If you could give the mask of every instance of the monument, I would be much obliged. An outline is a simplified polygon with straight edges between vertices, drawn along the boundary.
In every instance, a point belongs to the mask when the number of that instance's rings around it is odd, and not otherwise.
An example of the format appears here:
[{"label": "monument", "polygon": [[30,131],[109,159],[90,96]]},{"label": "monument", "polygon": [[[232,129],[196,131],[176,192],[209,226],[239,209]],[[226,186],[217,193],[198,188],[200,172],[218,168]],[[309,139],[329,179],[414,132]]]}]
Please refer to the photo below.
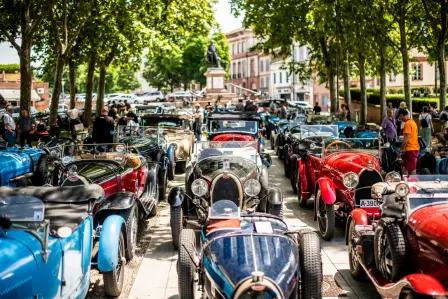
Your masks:
[{"label": "monument", "polygon": [[217,98],[218,95],[224,94],[228,94],[228,91],[224,87],[224,79],[226,74],[225,70],[221,66],[221,59],[219,55],[216,46],[212,40],[208,46],[206,57],[206,61],[208,68],[205,74],[207,81],[207,98]]}]

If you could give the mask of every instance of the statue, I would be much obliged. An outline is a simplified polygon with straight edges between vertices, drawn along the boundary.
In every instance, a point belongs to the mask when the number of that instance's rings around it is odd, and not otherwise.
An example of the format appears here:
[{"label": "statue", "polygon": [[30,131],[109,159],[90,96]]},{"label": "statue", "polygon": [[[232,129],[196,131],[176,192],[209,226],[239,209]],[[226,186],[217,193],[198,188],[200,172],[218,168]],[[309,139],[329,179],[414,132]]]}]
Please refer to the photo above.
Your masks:
[{"label": "statue", "polygon": [[221,68],[221,58],[219,57],[217,49],[213,41],[212,40],[208,46],[208,48],[206,58],[206,60],[208,67],[214,67]]}]

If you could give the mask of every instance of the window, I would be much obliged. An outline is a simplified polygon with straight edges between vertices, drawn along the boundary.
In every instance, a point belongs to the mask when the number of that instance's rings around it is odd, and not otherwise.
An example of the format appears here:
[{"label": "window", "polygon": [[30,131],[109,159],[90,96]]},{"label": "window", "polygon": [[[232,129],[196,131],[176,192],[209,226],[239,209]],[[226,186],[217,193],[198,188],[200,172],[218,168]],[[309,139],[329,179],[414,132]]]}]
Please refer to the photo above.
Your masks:
[{"label": "window", "polygon": [[266,72],[269,72],[270,68],[270,61],[268,58],[266,61]]},{"label": "window", "polygon": [[396,82],[396,77],[394,73],[391,73],[389,77],[389,82]]},{"label": "window", "polygon": [[280,72],[279,75],[279,82],[281,85],[282,81],[282,72]]},{"label": "window", "polygon": [[299,50],[299,61],[304,61],[304,53],[305,55],[304,50],[306,50],[302,47],[301,47],[297,50]]},{"label": "window", "polygon": [[328,106],[328,95],[322,95],[322,106],[323,110],[326,110]]},{"label": "window", "polygon": [[290,73],[286,72],[286,83],[289,83],[289,74]]},{"label": "window", "polygon": [[424,80],[423,79],[422,68],[422,64],[415,64],[413,67],[414,71],[413,80],[418,81]]},{"label": "window", "polygon": [[245,51],[245,42],[242,42],[241,51],[243,54]]},{"label": "window", "polygon": [[260,60],[260,72],[264,72],[264,61],[262,60]]},{"label": "window", "polygon": [[254,61],[254,59],[251,59],[250,62],[250,66],[251,74],[255,72]]},{"label": "window", "polygon": [[232,55],[235,54],[235,44],[233,44],[232,47]]},{"label": "window", "polygon": [[241,62],[238,62],[238,77],[241,77]]},{"label": "window", "polygon": [[270,77],[266,77],[266,88],[269,88],[270,86]]},{"label": "window", "polygon": [[273,83],[276,84],[276,73],[274,73],[273,76]]},{"label": "window", "polygon": [[436,67],[436,80],[440,80],[440,71],[438,67]]},{"label": "window", "polygon": [[237,53],[240,53],[240,43],[238,43],[237,46]]},{"label": "window", "polygon": [[245,59],[242,63],[242,74],[243,78],[246,77],[246,63]]},{"label": "window", "polygon": [[263,88],[264,88],[264,78],[261,78],[260,87]]}]

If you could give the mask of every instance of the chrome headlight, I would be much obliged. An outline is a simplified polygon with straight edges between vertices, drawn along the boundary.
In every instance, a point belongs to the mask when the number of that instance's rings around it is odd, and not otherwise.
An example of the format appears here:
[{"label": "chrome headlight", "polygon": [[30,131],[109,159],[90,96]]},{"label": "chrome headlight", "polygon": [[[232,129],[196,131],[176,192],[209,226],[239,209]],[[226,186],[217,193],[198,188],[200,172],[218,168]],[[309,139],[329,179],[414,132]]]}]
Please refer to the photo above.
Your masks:
[{"label": "chrome headlight", "polygon": [[51,158],[52,157],[56,157],[57,156],[57,152],[54,150],[53,149],[50,153]]},{"label": "chrome headlight", "polygon": [[377,183],[372,186],[371,193],[373,198],[377,199],[381,199],[382,195],[387,191],[387,187],[383,184],[385,183]]},{"label": "chrome headlight", "polygon": [[401,183],[397,185],[395,189],[395,193],[400,197],[404,198],[405,197],[409,194],[409,186],[405,183]]},{"label": "chrome headlight", "polygon": [[252,197],[256,196],[260,193],[261,189],[261,185],[257,180],[253,179],[248,179],[244,184],[244,191],[248,196]]},{"label": "chrome headlight", "polygon": [[208,191],[208,186],[207,182],[203,179],[197,179],[192,183],[191,187],[192,193],[196,196],[201,197],[205,195]]},{"label": "chrome headlight", "polygon": [[48,167],[48,171],[53,172],[55,169],[55,165],[53,163],[49,163],[51,164],[48,164],[47,169]]},{"label": "chrome headlight", "polygon": [[389,172],[385,177],[385,181],[388,183],[399,182],[401,181],[401,176],[398,172],[392,171],[393,172]]},{"label": "chrome headlight", "polygon": [[354,188],[358,185],[359,181],[359,177],[356,173],[352,172],[347,172],[343,177],[343,182],[344,186],[350,189]]}]

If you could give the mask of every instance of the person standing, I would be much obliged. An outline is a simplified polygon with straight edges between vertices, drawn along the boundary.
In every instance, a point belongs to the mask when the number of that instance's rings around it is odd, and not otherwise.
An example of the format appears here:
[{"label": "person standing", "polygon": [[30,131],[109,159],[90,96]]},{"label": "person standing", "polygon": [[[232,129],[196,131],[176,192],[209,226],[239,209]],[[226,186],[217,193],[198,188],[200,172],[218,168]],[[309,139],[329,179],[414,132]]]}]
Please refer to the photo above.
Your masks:
[{"label": "person standing", "polygon": [[287,109],[285,101],[284,103],[283,101],[280,105],[280,111],[279,115],[280,119],[286,119],[287,117],[288,112]]},{"label": "person standing", "polygon": [[124,99],[125,108],[126,106],[126,111],[130,111],[131,107],[131,106],[126,99],[125,101]]},{"label": "person standing", "polygon": [[403,140],[400,151],[400,154],[404,154],[402,166],[402,175],[415,175],[418,156],[419,155],[420,147],[418,140],[418,130],[417,125],[414,120],[410,118],[409,111],[406,109],[399,109],[398,114],[401,121],[404,125],[403,132]]},{"label": "person standing", "polygon": [[346,106],[345,104],[342,104],[340,109],[338,113],[339,119],[341,121],[346,121],[347,117],[347,113]]},{"label": "person standing", "polygon": [[30,116],[27,110],[23,109],[21,112],[21,116],[19,120],[20,143],[20,147],[24,147],[25,143],[25,139],[29,147],[31,147],[32,137],[36,129],[36,123],[34,118]]},{"label": "person standing", "polygon": [[318,103],[319,102],[316,102],[314,107],[313,110],[314,114],[316,115],[320,115],[320,114],[322,110]]},{"label": "person standing", "polygon": [[94,143],[113,143],[113,134],[115,122],[112,118],[108,116],[108,107],[104,105],[101,109],[101,113],[100,117],[96,118],[93,125],[92,138]]},{"label": "person standing", "polygon": [[233,111],[243,111],[244,109],[243,101],[242,99],[238,99],[238,103],[235,106],[235,110]]},{"label": "person standing", "polygon": [[193,128],[197,141],[201,141],[202,133],[202,118],[204,114],[204,113],[201,108],[200,104],[196,104],[193,110],[193,115],[194,119]]},{"label": "person standing", "polygon": [[407,106],[406,102],[401,102],[399,106],[399,109],[396,110],[395,113],[394,117],[396,121],[397,130],[397,134],[398,136],[402,135],[402,133],[404,126],[404,122],[401,121],[399,115],[399,111],[402,109],[406,110],[408,112],[409,118],[410,116],[410,112],[407,108]]},{"label": "person standing", "polygon": [[428,151],[431,151],[432,144],[432,135],[433,127],[432,118],[431,114],[428,113],[428,107],[424,106],[426,107],[423,107],[423,110],[419,117],[420,123],[420,135],[425,143],[426,146]]},{"label": "person standing", "polygon": [[257,112],[257,106],[253,104],[252,100],[247,100],[246,107],[245,105],[244,111],[249,112]]},{"label": "person standing", "polygon": [[7,112],[5,112],[3,117],[4,123],[5,135],[7,139],[7,147],[13,147],[15,143],[16,131],[15,133],[16,127],[16,125],[12,116],[14,112],[14,107],[12,106],[8,106],[7,108]]},{"label": "person standing", "polygon": [[384,132],[386,142],[391,142],[395,141],[397,137],[397,133],[396,126],[394,118],[394,110],[389,108],[387,111],[387,114],[382,123],[381,126]]}]

